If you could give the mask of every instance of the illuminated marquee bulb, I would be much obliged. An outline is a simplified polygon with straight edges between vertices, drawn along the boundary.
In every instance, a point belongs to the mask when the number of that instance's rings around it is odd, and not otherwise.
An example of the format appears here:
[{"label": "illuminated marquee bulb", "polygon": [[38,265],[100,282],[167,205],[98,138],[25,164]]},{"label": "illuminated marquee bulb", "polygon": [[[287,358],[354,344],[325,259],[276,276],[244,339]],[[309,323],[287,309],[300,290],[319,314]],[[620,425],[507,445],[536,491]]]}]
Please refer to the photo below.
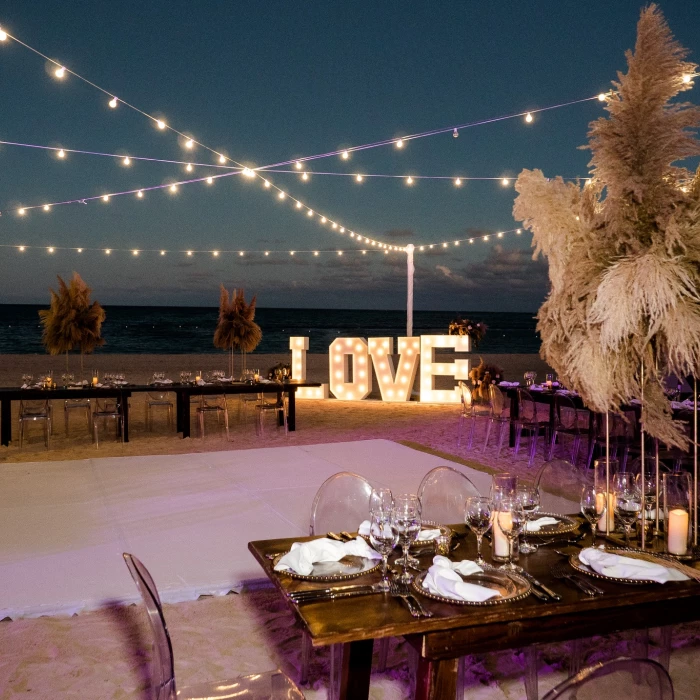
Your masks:
[{"label": "illuminated marquee bulb", "polygon": [[396,148],[400,149],[403,148],[404,144],[403,140],[402,139],[398,139],[395,143]]},{"label": "illuminated marquee bulb", "polygon": [[118,105],[118,100],[116,97],[112,97],[108,104],[113,109],[117,107]]},{"label": "illuminated marquee bulb", "polygon": [[462,181],[460,178],[456,178],[454,182],[455,186],[459,187],[462,185]]},{"label": "illuminated marquee bulb", "polygon": [[123,163],[125,166],[129,166],[131,162],[129,157],[128,156],[123,159]]},{"label": "illuminated marquee bulb", "polygon": [[186,169],[188,172],[192,172],[193,168],[193,165],[190,163],[188,163],[186,167]]},{"label": "illuminated marquee bulb", "polygon": [[65,151],[62,149],[60,149],[57,154],[59,158],[65,158]]},{"label": "illuminated marquee bulb", "polygon": [[159,119],[156,123],[158,128],[163,131],[166,127],[167,126],[165,122],[164,121]]},{"label": "illuminated marquee bulb", "polygon": [[64,67],[60,67],[56,69],[54,73],[57,78],[62,79],[65,75],[66,71]]},{"label": "illuminated marquee bulb", "polygon": [[347,160],[349,157],[349,152],[346,150],[342,152],[341,157],[345,160]]},{"label": "illuminated marquee bulb", "polygon": [[531,123],[533,121],[533,117],[531,113],[527,113],[526,117],[525,115],[525,120],[527,123]]},{"label": "illuminated marquee bulb", "polygon": [[185,147],[190,150],[193,149],[194,145],[194,143],[193,139],[189,138],[185,143]]},{"label": "illuminated marquee bulb", "polygon": [[355,179],[358,183],[363,181],[363,176],[359,174],[357,174]]}]

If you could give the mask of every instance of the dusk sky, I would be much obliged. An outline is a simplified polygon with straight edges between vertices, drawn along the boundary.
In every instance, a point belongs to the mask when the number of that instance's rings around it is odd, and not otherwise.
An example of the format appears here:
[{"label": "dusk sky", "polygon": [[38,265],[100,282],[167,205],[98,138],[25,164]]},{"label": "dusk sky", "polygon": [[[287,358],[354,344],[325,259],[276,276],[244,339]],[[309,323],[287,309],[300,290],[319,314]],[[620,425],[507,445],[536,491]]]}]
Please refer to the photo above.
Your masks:
[{"label": "dusk sky", "polygon": [[[640,1],[538,2],[279,2],[5,0],[0,11],[0,27],[138,108],[251,167],[578,100],[606,91],[625,64],[624,51],[633,47]],[[223,171],[197,166],[191,176],[181,165],[135,162],[127,168],[118,160],[71,153],[63,160],[48,151],[0,145],[0,244],[0,283],[0,303],[44,303],[57,276],[79,271],[103,304],[217,305],[219,283],[244,288],[266,307],[404,308],[407,263],[403,253],[360,255],[358,244],[277,198],[260,183],[238,175],[181,187],[176,194],[153,190],[140,201],[133,195],[17,214],[16,208],[147,187]],[[269,179],[315,211],[350,229],[393,245],[436,243],[513,229],[513,187],[494,181],[470,181],[457,188],[450,179],[407,183],[403,180],[312,175],[305,183],[298,173],[269,173]],[[108,97],[71,76],[57,81],[44,60],[12,41],[0,42],[0,140],[210,164],[216,159],[202,148],[187,152],[173,132],[157,130],[148,119],[122,105],[110,110]],[[310,162],[310,172],[489,177],[514,177],[524,168],[541,168],[547,176],[586,177],[589,153],[582,150],[589,122],[605,113],[597,100],[536,114],[532,125],[519,118],[417,140],[399,150],[391,146],[356,152],[346,161],[337,156]],[[534,311],[548,288],[545,262],[532,260],[529,234],[416,253],[416,308]],[[700,58],[700,3],[678,0],[659,3],[677,39]],[[243,258],[236,253],[185,255],[184,249],[247,251]],[[46,246],[87,248],[82,254],[64,249],[47,254]],[[289,255],[289,249],[332,253]],[[106,257],[103,249],[128,249]],[[18,253],[17,245],[42,247]],[[165,257],[146,249],[171,251]],[[127,250],[144,250],[137,258]]]}]

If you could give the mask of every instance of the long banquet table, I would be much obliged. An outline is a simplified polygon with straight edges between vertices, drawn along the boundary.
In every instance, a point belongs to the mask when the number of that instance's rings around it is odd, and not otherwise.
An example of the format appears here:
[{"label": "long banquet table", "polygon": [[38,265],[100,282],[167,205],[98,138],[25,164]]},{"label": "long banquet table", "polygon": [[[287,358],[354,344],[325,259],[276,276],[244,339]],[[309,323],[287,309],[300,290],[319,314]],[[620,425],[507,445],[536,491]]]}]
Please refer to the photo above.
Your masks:
[{"label": "long banquet table", "polygon": [[[457,685],[458,658],[465,655],[603,635],[618,631],[650,628],[700,620],[700,584],[694,581],[649,585],[630,585],[595,579],[595,584],[605,590],[605,595],[591,598],[550,575],[552,566],[566,560],[549,548],[541,548],[534,554],[520,557],[520,565],[563,597],[561,601],[543,603],[531,596],[514,603],[489,606],[451,605],[420,596],[423,606],[435,615],[431,618],[413,618],[399,600],[383,593],[294,605],[285,594],[292,591],[326,586],[297,580],[274,571],[268,554],[287,551],[293,543],[304,538],[251,541],[248,548],[284,598],[316,647],[343,644],[340,699],[364,700],[369,694],[373,639],[403,635],[419,654],[416,688],[416,700],[454,699]],[[474,537],[469,535],[452,555],[452,559],[474,559],[476,551]],[[376,583],[380,574],[372,573],[356,579],[351,583]],[[422,568],[430,566],[430,556],[420,556]],[[452,527],[460,536],[465,534],[465,525]],[[484,556],[489,561],[491,553],[485,541]],[[700,569],[700,562],[695,562],[694,567]]]},{"label": "long banquet table", "polygon": [[176,396],[177,431],[182,433],[183,438],[190,437],[190,396],[195,395],[230,395],[268,393],[277,394],[279,399],[285,393],[288,397],[288,429],[293,432],[296,428],[296,390],[301,387],[320,387],[320,383],[307,381],[289,380],[283,383],[258,383],[250,384],[238,383],[208,384],[201,386],[189,384],[135,385],[74,388],[60,387],[49,389],[22,389],[18,387],[0,387],[0,445],[6,446],[10,444],[12,433],[12,402],[23,400],[65,400],[85,398],[106,399],[110,398],[119,400],[124,420],[124,441],[129,442],[129,405],[128,398],[134,393],[150,392],[155,393],[173,392]]}]

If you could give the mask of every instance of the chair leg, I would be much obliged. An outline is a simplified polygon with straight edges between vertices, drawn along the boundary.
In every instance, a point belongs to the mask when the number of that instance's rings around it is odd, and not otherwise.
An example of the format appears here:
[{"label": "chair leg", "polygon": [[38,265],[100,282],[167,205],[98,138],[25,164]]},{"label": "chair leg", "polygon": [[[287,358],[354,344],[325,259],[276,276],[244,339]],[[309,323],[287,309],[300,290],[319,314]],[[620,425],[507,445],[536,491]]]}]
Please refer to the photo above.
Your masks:
[{"label": "chair leg", "polygon": [[497,453],[497,457],[500,457],[505,436],[506,432],[509,428],[509,424],[504,422],[500,423],[498,443]]},{"label": "chair leg", "polygon": [[517,455],[519,451],[520,447],[521,440],[523,427],[522,428],[522,424],[516,424],[516,436],[514,448],[514,454]]},{"label": "chair leg", "polygon": [[204,412],[200,410],[199,415],[199,426],[200,438],[204,439]]},{"label": "chair leg", "polygon": [[583,640],[579,639],[572,640],[569,662],[568,674],[570,678],[576,675],[581,670],[583,659]]},{"label": "chair leg", "polygon": [[476,419],[473,415],[470,419],[470,428],[468,444],[467,449],[471,450],[473,445],[473,440],[475,432],[476,423]]},{"label": "chair leg", "polygon": [[19,423],[19,449],[21,450],[23,446],[24,425],[24,421],[20,418]]},{"label": "chair leg", "polygon": [[68,408],[64,406],[64,424],[65,434],[67,438],[69,435],[69,412]]},{"label": "chair leg", "polygon": [[340,688],[340,681],[342,670],[342,644],[334,644],[330,646],[330,674],[328,692],[328,700],[338,700]]},{"label": "chair leg", "polygon": [[229,433],[229,422],[228,409],[226,405],[223,410],[226,436],[228,442],[230,438]]},{"label": "chair leg", "polygon": [[377,640],[378,652],[378,658],[377,671],[382,673],[386,671],[388,653],[389,643],[389,638],[385,637]]},{"label": "chair leg", "polygon": [[97,418],[93,418],[93,441],[95,444],[97,450],[99,448],[98,431]]},{"label": "chair leg", "polygon": [[458,449],[461,445],[461,438],[464,420],[464,416],[461,412],[458,421],[457,447]]},{"label": "chair leg", "polygon": [[464,693],[466,673],[466,657],[463,656],[458,659],[458,673],[456,687],[457,687],[456,698],[458,700],[464,700]]},{"label": "chair leg", "polygon": [[534,461],[539,433],[539,428],[536,424],[533,430],[533,435],[531,439],[530,451],[529,456],[528,467],[532,467]]},{"label": "chair leg", "polygon": [[492,424],[492,420],[490,418],[487,422],[485,438],[482,451],[485,452],[489,441]]},{"label": "chair leg", "polygon": [[671,625],[660,628],[660,642],[661,652],[658,660],[667,672],[669,669],[670,659],[672,648],[672,636],[673,628]]},{"label": "chair leg", "polygon": [[299,682],[302,686],[308,684],[308,675],[312,651],[311,637],[304,631],[302,635],[301,664]]},{"label": "chair leg", "polygon": [[525,672],[524,681],[526,696],[527,700],[538,700],[538,659],[537,648],[534,646],[529,646],[524,649],[525,665]]}]

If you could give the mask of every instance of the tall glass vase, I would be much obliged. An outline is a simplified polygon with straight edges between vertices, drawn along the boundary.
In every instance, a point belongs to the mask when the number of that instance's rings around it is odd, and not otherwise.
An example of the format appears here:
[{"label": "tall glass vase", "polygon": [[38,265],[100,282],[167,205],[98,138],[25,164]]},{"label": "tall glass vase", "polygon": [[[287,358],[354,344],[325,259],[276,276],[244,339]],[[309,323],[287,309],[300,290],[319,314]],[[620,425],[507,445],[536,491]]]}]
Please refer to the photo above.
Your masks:
[{"label": "tall glass vase", "polygon": [[692,480],[689,474],[685,473],[663,474],[663,498],[664,526],[666,546],[666,551],[670,554],[677,556],[688,556],[691,550],[692,494]]},{"label": "tall glass vase", "polygon": [[492,557],[493,561],[505,563],[509,561],[509,552],[512,547],[512,561],[519,561],[519,543],[517,538],[510,544],[507,537],[496,524],[501,513],[499,503],[515,499],[518,485],[518,476],[509,473],[493,474],[490,494],[493,504],[492,548]]}]

